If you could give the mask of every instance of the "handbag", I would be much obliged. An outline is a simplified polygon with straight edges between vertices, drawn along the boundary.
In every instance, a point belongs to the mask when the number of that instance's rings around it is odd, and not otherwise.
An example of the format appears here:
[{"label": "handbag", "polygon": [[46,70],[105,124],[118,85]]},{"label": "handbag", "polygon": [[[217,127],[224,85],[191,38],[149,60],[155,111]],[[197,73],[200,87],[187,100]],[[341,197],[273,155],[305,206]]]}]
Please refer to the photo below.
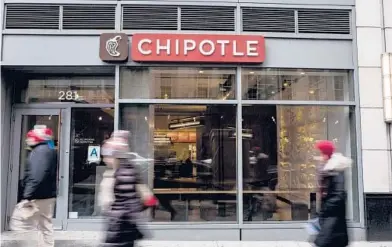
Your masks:
[{"label": "handbag", "polygon": [[158,200],[157,199],[147,185],[143,184],[137,184],[136,186],[136,190],[139,194],[143,203],[144,206],[148,207],[152,207],[157,205],[158,204]]},{"label": "handbag", "polygon": [[313,219],[309,220],[306,225],[305,228],[307,232],[310,236],[314,236],[319,234],[318,233],[320,232],[320,226],[318,217]]},{"label": "handbag", "polygon": [[39,210],[34,200],[30,201],[27,200],[23,200],[15,206],[15,207],[10,220],[10,229],[15,231],[22,230],[28,227],[28,222]]}]

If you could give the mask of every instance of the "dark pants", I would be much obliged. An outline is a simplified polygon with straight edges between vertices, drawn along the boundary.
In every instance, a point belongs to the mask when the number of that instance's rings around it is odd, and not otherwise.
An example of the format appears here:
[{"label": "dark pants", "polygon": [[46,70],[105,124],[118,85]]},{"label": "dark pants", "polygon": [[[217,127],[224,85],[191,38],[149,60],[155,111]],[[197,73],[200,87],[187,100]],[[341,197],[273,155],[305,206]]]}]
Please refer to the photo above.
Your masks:
[{"label": "dark pants", "polygon": [[101,247],[134,247],[134,241],[138,239],[142,239],[143,237],[142,233],[138,229],[136,225],[126,220],[121,220],[113,218],[109,220],[105,240]]}]

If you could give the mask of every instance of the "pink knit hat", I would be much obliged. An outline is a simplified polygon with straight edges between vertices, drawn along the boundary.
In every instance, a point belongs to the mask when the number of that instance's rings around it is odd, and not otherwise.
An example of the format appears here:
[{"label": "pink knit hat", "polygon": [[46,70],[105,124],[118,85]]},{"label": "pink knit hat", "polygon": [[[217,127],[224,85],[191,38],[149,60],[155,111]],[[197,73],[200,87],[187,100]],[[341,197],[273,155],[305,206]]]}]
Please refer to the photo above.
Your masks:
[{"label": "pink knit hat", "polygon": [[28,132],[26,138],[26,143],[30,146],[34,146],[40,143],[47,142],[53,139],[53,131],[49,128],[48,128],[44,125],[35,125],[33,129]]},{"label": "pink knit hat", "polygon": [[128,144],[130,132],[129,131],[121,130],[117,130],[119,131],[114,131],[109,139],[104,142],[102,146],[101,152],[103,156],[112,156],[120,158],[121,157],[125,156],[129,151],[129,144]]}]

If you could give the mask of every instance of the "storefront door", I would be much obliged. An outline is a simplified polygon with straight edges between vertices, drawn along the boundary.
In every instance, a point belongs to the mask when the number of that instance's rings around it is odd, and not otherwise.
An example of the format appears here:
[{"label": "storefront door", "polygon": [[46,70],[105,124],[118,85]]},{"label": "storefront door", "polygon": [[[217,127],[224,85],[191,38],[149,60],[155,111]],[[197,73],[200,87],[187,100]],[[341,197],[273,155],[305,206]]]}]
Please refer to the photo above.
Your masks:
[{"label": "storefront door", "polygon": [[58,170],[57,175],[58,187],[56,204],[54,212],[54,225],[55,229],[62,229],[65,222],[67,209],[67,185],[65,177],[67,176],[69,154],[69,125],[69,109],[15,109],[13,117],[13,142],[11,143],[12,159],[10,165],[10,172],[8,188],[8,208],[7,212],[9,217],[11,215],[15,204],[20,200],[23,189],[23,182],[24,174],[28,152],[25,141],[26,135],[29,130],[33,129],[35,125],[45,125],[53,130],[55,147],[58,153]]}]

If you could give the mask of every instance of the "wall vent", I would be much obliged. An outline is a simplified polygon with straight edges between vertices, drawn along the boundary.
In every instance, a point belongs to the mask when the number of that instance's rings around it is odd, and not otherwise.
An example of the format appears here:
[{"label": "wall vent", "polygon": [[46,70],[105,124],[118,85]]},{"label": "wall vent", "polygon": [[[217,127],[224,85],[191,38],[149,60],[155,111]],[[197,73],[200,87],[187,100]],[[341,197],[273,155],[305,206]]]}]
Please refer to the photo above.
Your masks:
[{"label": "wall vent", "polygon": [[351,29],[350,27],[351,23],[350,12],[349,10],[328,10],[306,9],[298,10],[298,29],[299,33],[311,33],[334,34],[350,34]]},{"label": "wall vent", "polygon": [[242,9],[242,31],[249,32],[271,32],[294,33],[295,31],[295,10],[291,9],[263,8],[256,8],[246,7]]},{"label": "wall vent", "polygon": [[109,29],[115,29],[115,19],[116,5],[102,5],[98,4],[94,5],[89,5],[82,4],[78,5],[63,5],[63,19],[62,28],[68,30],[76,30],[83,29],[87,30],[92,29],[102,30]]},{"label": "wall vent", "polygon": [[210,7],[202,6],[185,6],[181,8],[181,30],[194,30],[217,31],[235,31],[235,7],[224,7],[208,6]]},{"label": "wall vent", "polygon": [[30,4],[6,4],[5,23],[5,28],[8,29],[59,29],[60,9],[59,5]]},{"label": "wall vent", "polygon": [[163,6],[143,5],[123,5],[122,16],[122,29],[135,30],[177,30],[177,25],[178,7],[174,6],[169,6],[161,5]]}]

